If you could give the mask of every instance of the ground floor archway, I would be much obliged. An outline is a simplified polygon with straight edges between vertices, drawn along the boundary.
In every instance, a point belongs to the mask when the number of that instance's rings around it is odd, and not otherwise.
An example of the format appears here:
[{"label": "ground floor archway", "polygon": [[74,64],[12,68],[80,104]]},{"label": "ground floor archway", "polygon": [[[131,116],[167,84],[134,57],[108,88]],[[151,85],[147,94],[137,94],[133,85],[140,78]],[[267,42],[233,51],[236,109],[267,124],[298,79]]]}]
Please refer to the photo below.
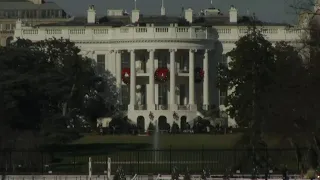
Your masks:
[{"label": "ground floor archway", "polygon": [[139,116],[137,119],[137,128],[139,132],[140,133],[145,132],[145,118],[143,116]]},{"label": "ground floor archway", "polygon": [[11,36],[7,38],[6,41],[5,45],[8,46],[10,45],[13,40],[13,37]]},{"label": "ground floor archway", "polygon": [[164,130],[168,130],[168,128],[167,117],[165,116],[161,116],[158,118],[158,122],[159,130],[163,131]]}]

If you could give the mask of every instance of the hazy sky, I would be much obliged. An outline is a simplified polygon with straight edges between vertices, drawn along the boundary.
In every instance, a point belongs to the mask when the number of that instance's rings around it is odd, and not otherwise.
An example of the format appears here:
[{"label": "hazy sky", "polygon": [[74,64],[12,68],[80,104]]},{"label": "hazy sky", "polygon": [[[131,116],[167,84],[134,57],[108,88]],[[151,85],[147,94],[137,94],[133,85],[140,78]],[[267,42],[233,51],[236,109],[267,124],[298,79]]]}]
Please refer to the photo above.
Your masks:
[{"label": "hazy sky", "polygon": [[[247,14],[248,10],[251,13],[255,13],[258,18],[264,21],[293,23],[295,19],[296,15],[290,7],[293,4],[294,0],[213,0],[214,7],[219,8],[222,12],[227,13],[230,5],[235,5],[238,10],[240,14]],[[54,1],[65,10],[73,15],[85,15],[88,5],[92,4],[96,7],[98,15],[105,15],[107,9],[126,9],[129,13],[134,7],[134,0],[47,0],[50,1]],[[210,0],[165,0],[165,5],[167,14],[176,15],[180,15],[182,6],[186,8],[191,7],[197,12],[201,9],[205,8],[210,7]],[[161,0],[137,0],[137,6],[141,13],[146,14],[150,14],[159,15],[160,13]]]}]

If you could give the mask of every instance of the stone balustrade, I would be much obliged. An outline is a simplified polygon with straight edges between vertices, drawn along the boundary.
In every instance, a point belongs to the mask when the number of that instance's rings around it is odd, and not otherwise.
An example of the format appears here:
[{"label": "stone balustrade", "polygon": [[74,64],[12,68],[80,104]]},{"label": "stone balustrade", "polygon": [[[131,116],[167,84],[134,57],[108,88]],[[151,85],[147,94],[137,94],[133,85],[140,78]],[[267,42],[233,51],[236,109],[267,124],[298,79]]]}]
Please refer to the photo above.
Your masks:
[{"label": "stone balustrade", "polygon": [[[283,40],[286,41],[292,41],[299,40],[301,37],[305,32],[305,30],[301,29],[292,28],[280,27],[276,27],[274,28],[259,28],[268,40],[275,41],[279,41]],[[240,37],[244,35],[248,32],[248,28],[244,27],[240,27],[236,28],[233,27],[227,28],[216,27],[215,30],[219,35],[219,40],[236,40]]]},{"label": "stone balustrade", "polygon": [[[125,40],[146,39],[144,40],[153,39],[176,40],[195,39],[203,40],[207,39],[232,40],[236,40],[247,33],[247,27],[230,27],[226,28],[222,27],[215,27],[211,28],[201,27],[133,27],[119,27],[115,28],[111,27],[94,26],[80,27],[73,26],[65,27],[55,26],[49,27],[45,27],[36,27],[32,28],[28,27],[17,28],[15,31],[15,37],[19,37],[36,41],[55,37],[56,38],[62,38],[69,39],[72,41],[78,41],[93,40],[97,41],[106,40]],[[299,29],[280,27],[273,28],[263,28],[262,32],[268,40],[276,41],[279,40],[291,40],[289,41],[299,40],[304,31]]]}]

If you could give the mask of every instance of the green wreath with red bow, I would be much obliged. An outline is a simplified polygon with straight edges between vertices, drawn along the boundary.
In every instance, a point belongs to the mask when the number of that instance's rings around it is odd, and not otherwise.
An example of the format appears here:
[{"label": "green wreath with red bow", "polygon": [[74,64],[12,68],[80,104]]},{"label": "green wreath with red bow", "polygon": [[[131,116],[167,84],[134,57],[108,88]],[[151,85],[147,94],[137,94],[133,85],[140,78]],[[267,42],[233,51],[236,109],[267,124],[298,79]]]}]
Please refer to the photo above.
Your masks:
[{"label": "green wreath with red bow", "polygon": [[130,80],[130,68],[123,68],[121,74],[122,80],[125,84],[129,84]]},{"label": "green wreath with red bow", "polygon": [[203,69],[199,67],[198,67],[194,69],[195,75],[195,82],[197,83],[201,83],[202,82],[204,77],[204,73],[205,73]]},{"label": "green wreath with red bow", "polygon": [[159,82],[167,82],[169,78],[169,74],[170,76],[168,68],[158,68],[155,72],[155,80]]}]

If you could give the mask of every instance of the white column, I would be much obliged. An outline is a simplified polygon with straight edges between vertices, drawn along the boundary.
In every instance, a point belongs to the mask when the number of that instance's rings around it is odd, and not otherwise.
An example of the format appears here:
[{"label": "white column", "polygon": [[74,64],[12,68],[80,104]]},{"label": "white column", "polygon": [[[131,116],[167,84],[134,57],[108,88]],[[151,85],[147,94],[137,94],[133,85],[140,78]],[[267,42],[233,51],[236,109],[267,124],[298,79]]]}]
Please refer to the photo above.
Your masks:
[{"label": "white column", "polygon": [[209,73],[208,69],[209,70],[208,53],[209,50],[205,50],[204,55],[203,69],[204,73],[203,86],[203,108],[206,110],[208,110],[209,100]]},{"label": "white column", "polygon": [[134,110],[134,106],[136,105],[136,66],[135,55],[135,51],[133,50],[129,50],[130,54],[130,104],[131,108],[128,109]]},{"label": "white column", "polygon": [[177,110],[176,97],[176,67],[175,58],[175,54],[177,50],[175,49],[170,49],[170,94],[169,96],[170,100],[169,104],[170,103],[171,110]]},{"label": "white column", "polygon": [[150,49],[149,51],[148,49],[149,55],[149,70],[150,68],[149,77],[150,88],[149,92],[148,97],[150,104],[148,104],[148,109],[151,110],[155,110],[155,78],[154,80],[155,65],[154,54],[155,50],[154,49]]},{"label": "white column", "polygon": [[121,63],[122,65],[121,60],[121,51],[119,50],[114,52],[116,53],[116,83],[119,93],[119,99],[118,99],[120,104],[122,104],[122,70]]},{"label": "white column", "polygon": [[194,53],[197,50],[191,49],[189,51],[189,102],[190,110],[196,110],[195,99],[195,75],[194,71],[195,67],[194,57]]}]

